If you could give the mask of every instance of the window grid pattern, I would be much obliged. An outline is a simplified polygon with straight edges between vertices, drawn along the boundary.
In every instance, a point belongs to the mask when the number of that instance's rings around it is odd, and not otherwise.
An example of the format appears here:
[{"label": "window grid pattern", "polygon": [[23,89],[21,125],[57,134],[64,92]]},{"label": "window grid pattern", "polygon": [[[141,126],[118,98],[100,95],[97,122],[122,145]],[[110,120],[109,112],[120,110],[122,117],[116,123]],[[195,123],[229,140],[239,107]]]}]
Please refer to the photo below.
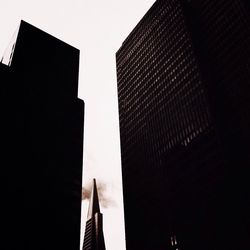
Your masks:
[{"label": "window grid pattern", "polygon": [[[249,136],[243,136],[241,141],[235,139],[240,133],[249,135],[249,112],[250,32],[250,22],[242,1],[236,0],[182,0],[158,0],[131,33],[117,53],[117,72],[122,164],[126,238],[127,249],[163,250],[172,248],[162,239],[177,235],[179,249],[200,249],[201,244],[205,250],[212,249],[217,242],[223,249],[225,238],[218,239],[221,223],[220,218],[225,215],[219,213],[226,207],[224,202],[219,203],[221,210],[213,207],[227,192],[223,187],[227,182],[230,162],[225,144],[232,145],[234,150],[239,144],[244,149],[244,145],[248,146],[243,153],[237,155],[237,166],[247,158],[240,157],[245,152],[249,152]],[[223,133],[227,135],[229,130],[228,143],[223,142]],[[222,131],[218,121],[222,121]],[[229,232],[225,225],[223,231]]]},{"label": "window grid pattern", "polygon": [[238,127],[239,121],[244,120],[246,127],[250,127],[250,120],[247,119],[249,94],[249,84],[250,74],[249,70],[250,60],[250,19],[248,11],[243,1],[238,0],[226,1],[228,0],[216,1],[214,0],[210,1],[207,0],[203,1],[195,1],[190,5],[200,10],[198,15],[198,19],[200,23],[201,39],[202,42],[206,48],[209,55],[210,62],[217,78],[216,81],[218,92],[223,95],[224,105],[226,105],[229,113],[227,119],[228,124],[232,124],[233,128],[230,133],[239,134],[246,129]]},{"label": "window grid pattern", "polygon": [[119,103],[120,125],[121,141],[123,161],[133,161],[135,146],[145,149],[155,165],[161,165],[161,156],[169,150],[180,144],[186,146],[204,131],[208,129],[211,124],[209,110],[198,64],[195,57],[192,44],[179,1],[158,1],[158,5],[153,6],[153,8],[145,19],[140,22],[140,28],[136,28],[136,38],[133,32],[129,38],[117,53],[117,71]]}]

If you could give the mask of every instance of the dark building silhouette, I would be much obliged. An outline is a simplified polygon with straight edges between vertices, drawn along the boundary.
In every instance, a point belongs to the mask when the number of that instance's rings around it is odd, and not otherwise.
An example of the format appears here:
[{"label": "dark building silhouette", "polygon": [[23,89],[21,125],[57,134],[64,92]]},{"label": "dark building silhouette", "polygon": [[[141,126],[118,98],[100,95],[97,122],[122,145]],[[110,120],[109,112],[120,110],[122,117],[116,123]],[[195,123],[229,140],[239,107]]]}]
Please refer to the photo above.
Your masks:
[{"label": "dark building silhouette", "polygon": [[82,250],[106,250],[105,245],[103,231],[103,218],[101,212],[100,214],[100,209],[98,195],[96,183],[96,179],[93,179],[93,184],[89,206],[88,210],[86,226],[85,231],[83,246]]},{"label": "dark building silhouette", "polygon": [[249,218],[250,204],[250,192],[248,168],[250,164],[250,43],[250,27],[249,2],[238,0],[207,1],[191,0],[157,0],[124,42],[116,54],[122,166],[125,218],[126,242],[127,250],[143,249],[148,250],[178,249],[185,250],[250,249],[250,224]]},{"label": "dark building silhouette", "polygon": [[53,249],[78,250],[80,246],[80,224],[81,202],[82,169],[83,135],[84,102],[77,98],[78,84],[79,50],[25,22],[21,21],[16,40],[12,41],[10,48],[2,61],[8,65],[0,64],[1,93],[1,167],[3,190],[1,229],[2,235],[1,248],[12,250],[38,250]]}]

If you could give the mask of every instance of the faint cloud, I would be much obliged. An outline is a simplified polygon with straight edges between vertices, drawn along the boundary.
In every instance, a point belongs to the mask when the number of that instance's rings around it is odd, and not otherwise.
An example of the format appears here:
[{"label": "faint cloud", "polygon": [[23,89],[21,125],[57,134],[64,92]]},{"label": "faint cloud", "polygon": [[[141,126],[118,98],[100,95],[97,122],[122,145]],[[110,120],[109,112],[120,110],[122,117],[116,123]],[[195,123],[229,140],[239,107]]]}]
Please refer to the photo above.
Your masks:
[{"label": "faint cloud", "polygon": [[[112,197],[112,193],[110,190],[109,186],[103,182],[99,180],[97,180],[97,186],[99,201],[101,205],[103,208],[107,208],[116,206],[116,203]],[[92,186],[92,182],[88,182],[83,188],[82,186],[82,200],[89,200],[91,195]]]}]

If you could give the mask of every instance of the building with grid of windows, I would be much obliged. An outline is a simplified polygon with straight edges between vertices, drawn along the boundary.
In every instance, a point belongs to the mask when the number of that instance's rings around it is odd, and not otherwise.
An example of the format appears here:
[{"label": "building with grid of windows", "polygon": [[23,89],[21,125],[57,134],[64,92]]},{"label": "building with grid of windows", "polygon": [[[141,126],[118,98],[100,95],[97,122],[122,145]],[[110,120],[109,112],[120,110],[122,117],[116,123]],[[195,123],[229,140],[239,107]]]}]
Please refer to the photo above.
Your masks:
[{"label": "building with grid of windows", "polygon": [[1,228],[2,235],[1,240],[2,249],[17,250],[42,250],[47,249],[78,250],[80,246],[80,230],[82,173],[83,135],[84,103],[77,97],[78,85],[79,50],[21,20],[19,28],[4,56],[0,65],[1,90],[0,94],[1,110],[1,179],[3,186]]},{"label": "building with grid of windows", "polygon": [[247,1],[233,0],[228,1],[170,0],[157,0],[116,52],[122,167],[125,217],[126,243],[128,250],[143,249],[147,250],[180,249],[230,249],[249,248],[249,217],[250,199],[247,169],[250,162],[249,156],[250,140],[249,128],[250,122],[250,46],[250,24],[249,5]]}]

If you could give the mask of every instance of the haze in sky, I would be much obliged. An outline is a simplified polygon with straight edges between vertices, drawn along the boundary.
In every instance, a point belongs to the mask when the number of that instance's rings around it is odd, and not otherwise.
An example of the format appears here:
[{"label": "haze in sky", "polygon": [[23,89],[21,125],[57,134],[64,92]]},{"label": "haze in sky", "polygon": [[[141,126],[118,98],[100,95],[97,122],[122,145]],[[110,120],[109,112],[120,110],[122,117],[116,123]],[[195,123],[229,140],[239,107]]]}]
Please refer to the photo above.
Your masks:
[{"label": "haze in sky", "polygon": [[[124,218],[123,207],[120,148],[118,109],[115,54],[122,43],[153,3],[153,0],[47,0],[0,0],[0,57],[3,53],[22,19],[52,35],[79,49],[81,53],[79,75],[79,97],[85,101],[84,141],[83,166],[83,180],[85,199],[92,178],[96,178],[100,190],[101,206],[104,222],[104,234],[107,250],[125,250]],[[84,199],[82,203],[82,237],[84,233],[87,212],[88,200]]]}]

